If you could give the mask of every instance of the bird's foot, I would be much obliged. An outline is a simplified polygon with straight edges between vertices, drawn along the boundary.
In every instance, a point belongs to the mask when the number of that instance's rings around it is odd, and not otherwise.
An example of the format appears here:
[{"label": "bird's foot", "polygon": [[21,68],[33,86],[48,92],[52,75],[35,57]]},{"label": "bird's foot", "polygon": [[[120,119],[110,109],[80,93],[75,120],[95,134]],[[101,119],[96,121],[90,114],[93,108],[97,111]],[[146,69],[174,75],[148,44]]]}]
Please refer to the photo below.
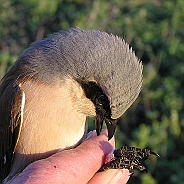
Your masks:
[{"label": "bird's foot", "polygon": [[135,167],[137,168],[141,171],[145,171],[143,172],[147,173],[147,170],[143,164],[144,161],[148,159],[151,154],[156,156],[159,157],[160,157],[157,153],[150,151],[152,150],[146,149],[142,149],[140,148],[123,146],[122,148],[116,149],[113,152],[114,159],[113,157],[112,159],[112,153],[109,154],[111,154],[110,159],[111,157],[110,162],[108,159],[105,163],[99,170],[99,171],[103,171],[109,169],[128,169],[131,174],[135,173],[133,171],[134,166]]}]

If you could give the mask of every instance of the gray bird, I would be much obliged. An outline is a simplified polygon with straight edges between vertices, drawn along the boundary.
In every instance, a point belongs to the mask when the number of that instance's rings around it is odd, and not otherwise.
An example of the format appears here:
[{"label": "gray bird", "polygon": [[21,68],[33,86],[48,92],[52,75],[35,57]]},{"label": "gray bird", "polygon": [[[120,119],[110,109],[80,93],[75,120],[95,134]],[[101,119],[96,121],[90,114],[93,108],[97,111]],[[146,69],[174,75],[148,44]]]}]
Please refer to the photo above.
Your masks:
[{"label": "gray bird", "polygon": [[55,153],[64,149],[74,147],[81,143],[86,136],[87,123],[86,117],[91,116],[95,117],[96,129],[98,135],[100,134],[103,122],[107,125],[109,140],[114,134],[116,126],[116,120],[126,111],[139,95],[142,84],[142,64],[135,54],[126,42],[119,37],[95,30],[84,30],[77,28],[73,28],[66,31],[61,31],[52,35],[48,38],[34,43],[21,55],[1,81],[0,86],[0,179],[6,182],[19,173],[29,164],[39,159],[45,158]]}]

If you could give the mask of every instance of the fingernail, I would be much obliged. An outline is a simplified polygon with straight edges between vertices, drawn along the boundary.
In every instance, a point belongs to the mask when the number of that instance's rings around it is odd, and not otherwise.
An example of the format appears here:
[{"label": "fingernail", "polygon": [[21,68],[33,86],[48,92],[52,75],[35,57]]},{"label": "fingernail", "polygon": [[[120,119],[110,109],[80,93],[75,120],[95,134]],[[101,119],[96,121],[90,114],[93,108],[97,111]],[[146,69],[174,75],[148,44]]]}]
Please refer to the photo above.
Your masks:
[{"label": "fingernail", "polygon": [[122,169],[124,170],[119,170],[119,171],[116,175],[111,181],[110,184],[114,184],[119,183],[126,184],[129,179],[130,175],[129,171],[126,169]]},{"label": "fingernail", "polygon": [[96,136],[96,130],[95,130],[88,132],[87,137],[85,140],[87,140],[91,138]]}]

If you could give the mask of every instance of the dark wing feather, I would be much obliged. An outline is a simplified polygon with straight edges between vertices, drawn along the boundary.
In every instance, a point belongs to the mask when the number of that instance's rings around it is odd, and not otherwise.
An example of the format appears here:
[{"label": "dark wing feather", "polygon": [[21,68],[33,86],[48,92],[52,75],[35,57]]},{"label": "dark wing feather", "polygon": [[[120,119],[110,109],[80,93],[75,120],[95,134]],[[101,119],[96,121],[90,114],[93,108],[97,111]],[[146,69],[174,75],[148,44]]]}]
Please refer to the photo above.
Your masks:
[{"label": "dark wing feather", "polygon": [[1,83],[0,90],[0,181],[4,179],[8,174],[10,170],[13,158],[14,151],[19,135],[22,122],[22,113],[25,99],[24,96],[23,92],[18,85],[15,85],[15,83],[6,80],[6,77],[5,80]]}]

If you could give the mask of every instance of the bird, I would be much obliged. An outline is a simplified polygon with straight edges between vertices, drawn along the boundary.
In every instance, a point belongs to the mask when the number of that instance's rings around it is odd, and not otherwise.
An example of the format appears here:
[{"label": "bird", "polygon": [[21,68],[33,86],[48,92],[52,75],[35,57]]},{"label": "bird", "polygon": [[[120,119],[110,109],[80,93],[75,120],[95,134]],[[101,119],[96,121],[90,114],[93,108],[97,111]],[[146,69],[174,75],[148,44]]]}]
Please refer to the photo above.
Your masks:
[{"label": "bird", "polygon": [[6,182],[10,180],[27,166],[34,161],[48,157],[53,154],[63,150],[72,148],[77,146],[86,138],[87,130],[87,117],[94,117],[95,121],[97,136],[101,132],[104,121],[108,130],[108,139],[110,140],[114,135],[117,121],[132,104],[137,98],[142,88],[143,68],[142,63],[130,46],[124,39],[104,31],[94,30],[86,30],[79,28],[69,28],[71,29],[59,31],[42,40],[38,41],[32,43],[29,48],[22,53],[2,79],[0,83],[0,177],[1,181]]}]

